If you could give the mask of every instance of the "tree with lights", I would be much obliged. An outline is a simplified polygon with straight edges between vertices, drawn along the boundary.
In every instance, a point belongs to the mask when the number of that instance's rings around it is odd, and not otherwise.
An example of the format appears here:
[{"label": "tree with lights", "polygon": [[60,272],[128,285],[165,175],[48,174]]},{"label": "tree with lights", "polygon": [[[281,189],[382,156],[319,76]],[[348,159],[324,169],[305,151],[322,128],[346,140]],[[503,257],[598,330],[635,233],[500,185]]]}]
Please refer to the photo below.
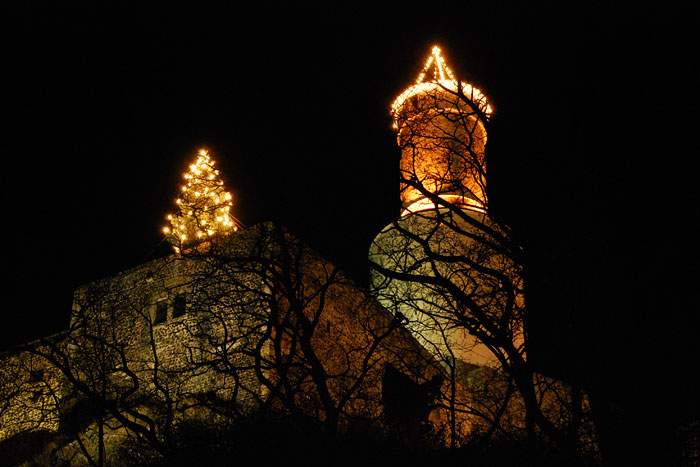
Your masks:
[{"label": "tree with lights", "polygon": [[232,195],[225,190],[223,181],[220,177],[220,171],[214,167],[216,163],[210,156],[206,149],[201,149],[195,161],[189,166],[189,170],[183,174],[185,182],[180,188],[182,193],[175,201],[178,207],[178,213],[166,215],[170,225],[163,228],[163,232],[177,253],[190,248],[217,235],[225,235],[238,229],[239,223],[230,213],[232,202]]}]

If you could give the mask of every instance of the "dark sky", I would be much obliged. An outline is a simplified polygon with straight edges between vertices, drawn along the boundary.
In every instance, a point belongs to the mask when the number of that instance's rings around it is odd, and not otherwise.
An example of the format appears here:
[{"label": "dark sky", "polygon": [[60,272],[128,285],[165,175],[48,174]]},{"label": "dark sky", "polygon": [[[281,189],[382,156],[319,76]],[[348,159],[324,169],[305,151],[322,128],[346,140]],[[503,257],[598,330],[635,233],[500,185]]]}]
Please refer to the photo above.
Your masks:
[{"label": "dark sky", "polygon": [[202,145],[212,150],[236,199],[235,213],[247,226],[270,219],[284,225],[364,284],[367,278],[366,252],[372,237],[398,214],[398,157],[387,108],[395,96],[414,79],[432,44],[440,43],[452,68],[460,77],[477,85],[491,98],[495,110],[488,148],[489,192],[494,216],[511,225],[529,253],[529,307],[545,368],[548,356],[566,355],[570,364],[554,359],[553,372],[580,375],[600,365],[617,378],[649,378],[650,367],[676,375],[689,371],[697,356],[697,229],[697,177],[692,165],[698,154],[698,16],[696,10],[522,7],[493,7],[480,2],[439,3],[417,10],[404,3],[392,10],[261,6],[255,10],[100,8],[30,8],[5,17],[13,25],[3,58],[5,128],[2,177],[3,260],[1,349],[63,328],[67,322],[73,289],[79,284],[111,274],[167,252],[159,230],[172,207],[181,171]]},{"label": "dark sky", "polygon": [[235,215],[247,225],[271,219],[283,224],[363,282],[367,277],[366,252],[372,237],[398,213],[398,159],[387,106],[414,79],[433,42],[442,44],[454,70],[492,94],[496,110],[520,85],[518,76],[537,70],[530,58],[521,56],[510,29],[518,26],[526,35],[533,27],[519,24],[519,12],[486,10],[476,15],[464,10],[426,17],[423,13],[394,17],[388,12],[329,8],[262,8],[257,11],[168,9],[147,11],[118,8],[29,8],[18,17],[6,72],[13,124],[6,140],[12,150],[6,154],[2,185],[9,261],[3,262],[11,275],[5,294],[14,297],[3,334],[10,344],[61,327],[67,318],[73,289],[79,284],[130,267],[165,251],[159,230],[172,207],[182,171],[200,146],[210,148],[222,167],[226,183],[236,197]]}]

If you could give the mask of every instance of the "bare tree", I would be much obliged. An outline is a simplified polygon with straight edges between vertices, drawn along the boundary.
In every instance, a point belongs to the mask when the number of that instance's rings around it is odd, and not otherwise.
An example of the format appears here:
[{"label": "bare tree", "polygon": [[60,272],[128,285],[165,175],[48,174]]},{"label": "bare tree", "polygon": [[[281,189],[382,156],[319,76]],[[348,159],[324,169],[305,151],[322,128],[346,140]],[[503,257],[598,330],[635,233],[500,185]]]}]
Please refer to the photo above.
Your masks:
[{"label": "bare tree", "polygon": [[57,438],[59,428],[62,397],[60,380],[49,364],[40,357],[14,349],[0,355],[0,451],[4,453],[2,465],[13,465],[20,462],[29,455],[36,454],[41,455],[42,448]]},{"label": "bare tree", "polygon": [[[400,182],[404,210],[400,219],[388,225],[373,243],[370,255],[373,289],[387,307],[409,317],[409,328],[444,364],[451,384],[445,397],[452,413],[451,428],[454,436],[458,411],[475,416],[487,423],[484,431],[489,435],[504,430],[514,409],[521,403],[524,416],[524,428],[533,443],[538,431],[560,446],[569,445],[567,434],[578,434],[578,429],[568,425],[580,423],[582,397],[568,397],[560,409],[574,415],[564,417],[552,414],[553,385],[536,373],[527,357],[525,324],[526,316],[523,275],[524,259],[522,248],[515,242],[508,228],[492,219],[486,194],[485,150],[488,121],[488,108],[482,95],[472,87],[455,81],[452,85],[436,82],[394,105],[394,112],[401,158]],[[474,387],[476,375],[483,381],[476,386],[491,387],[490,395]],[[560,393],[565,386],[559,383],[557,389]]]},{"label": "bare tree", "polygon": [[[333,266],[282,229],[271,224],[262,224],[110,277],[77,289],[69,328],[64,334],[23,347],[24,355],[42,362],[61,378],[54,396],[55,406],[45,412],[59,416],[62,430],[71,432],[59,445],[58,456],[69,461],[78,455],[91,465],[100,466],[111,460],[114,447],[133,442],[157,456],[166,456],[177,447],[176,431],[186,419],[206,420],[209,425],[227,427],[256,410],[320,421],[325,432],[332,435],[348,428],[383,423],[382,383],[387,365],[393,366],[419,385],[438,375],[434,360],[402,326],[403,317],[392,315]],[[27,389],[7,387],[6,394],[21,393]]]},{"label": "bare tree", "polygon": [[63,456],[82,455],[90,465],[104,465],[107,459],[105,438],[109,436],[112,440],[132,438],[161,454],[168,452],[177,413],[185,408],[187,402],[176,397],[182,381],[181,372],[161,363],[160,335],[154,322],[153,299],[163,292],[163,271],[168,260],[159,262],[160,267],[128,274],[95,282],[77,290],[69,330],[57,338],[39,340],[36,344],[24,346],[23,351],[42,360],[60,376],[62,430],[71,432],[79,451],[64,449]]},{"label": "bare tree", "polygon": [[376,421],[381,415],[381,380],[385,365],[391,363],[418,380],[433,376],[430,358],[400,324],[402,319],[390,315],[370,296],[354,284],[336,268],[282,229],[270,224],[263,224],[239,233],[235,242],[216,243],[204,251],[193,250],[190,254],[200,265],[191,304],[200,317],[190,332],[197,344],[190,353],[199,357],[192,362],[196,367],[210,368],[220,379],[217,401],[223,413],[233,417],[242,415],[240,402],[245,400],[257,407],[278,409],[295,416],[311,416],[323,422],[324,429],[331,434],[359,419]]}]

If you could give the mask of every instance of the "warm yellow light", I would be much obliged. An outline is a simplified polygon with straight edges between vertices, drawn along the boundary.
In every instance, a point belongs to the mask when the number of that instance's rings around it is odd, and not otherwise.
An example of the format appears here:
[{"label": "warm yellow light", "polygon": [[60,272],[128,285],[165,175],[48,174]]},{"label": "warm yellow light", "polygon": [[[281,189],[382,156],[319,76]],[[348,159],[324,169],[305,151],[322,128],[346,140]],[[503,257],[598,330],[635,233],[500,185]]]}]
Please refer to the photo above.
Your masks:
[{"label": "warm yellow light", "polygon": [[[443,194],[438,196],[449,204],[460,205],[467,209],[479,212],[485,212],[483,204],[479,201],[460,195]],[[402,210],[401,217],[418,212],[437,209],[441,209],[441,205],[434,202],[427,198],[421,198],[412,203]]]},{"label": "warm yellow light", "polygon": [[[391,113],[394,118],[394,128],[398,130],[398,116],[405,102],[414,96],[445,91],[457,94],[461,91],[465,97],[475,104],[477,108],[485,114],[487,118],[491,116],[492,110],[485,95],[480,90],[468,83],[457,80],[448,66],[438,46],[434,46],[414,84],[402,92],[393,102],[391,106]],[[425,80],[432,66],[431,79]]]},{"label": "warm yellow light", "polygon": [[[223,181],[218,177],[219,171],[214,169],[215,163],[210,157],[206,149],[200,149],[195,161],[188,166],[188,170],[183,175],[187,183],[179,187],[181,191],[181,197],[176,199],[176,203],[179,207],[176,215],[168,215],[171,226],[163,228],[164,233],[169,234],[169,238],[177,252],[181,250],[184,244],[189,244],[205,237],[229,233],[236,224],[227,212],[232,204],[232,195],[224,190]],[[229,206],[221,206],[224,202]]]}]

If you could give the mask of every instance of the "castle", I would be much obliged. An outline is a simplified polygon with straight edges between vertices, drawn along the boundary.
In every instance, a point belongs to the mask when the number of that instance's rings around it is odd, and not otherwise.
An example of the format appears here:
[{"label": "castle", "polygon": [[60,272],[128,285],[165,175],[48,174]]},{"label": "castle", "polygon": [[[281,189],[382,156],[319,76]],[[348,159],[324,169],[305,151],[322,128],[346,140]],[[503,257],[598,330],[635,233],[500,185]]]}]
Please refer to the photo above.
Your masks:
[{"label": "castle", "polygon": [[[485,340],[467,326],[456,324],[450,308],[451,297],[441,296],[441,284],[424,282],[421,277],[440,277],[477,301],[476,307],[498,319],[508,314],[504,321],[512,334],[510,338],[518,348],[523,344],[521,310],[524,306],[521,273],[510,256],[498,247],[508,242],[502,228],[489,219],[486,191],[485,149],[487,140],[486,123],[491,114],[491,106],[481,91],[469,84],[455,80],[438,47],[434,48],[416,82],[397,97],[391,107],[401,155],[401,199],[403,207],[400,218],[387,226],[377,236],[370,247],[370,261],[377,265],[373,270],[371,286],[373,292],[388,309],[396,309],[409,317],[409,326],[416,337],[443,361],[450,352],[451,358],[482,366],[497,365],[496,356]],[[507,277],[503,284],[497,284],[499,274]],[[488,306],[484,300],[493,300]]]},{"label": "castle", "polygon": [[[136,443],[160,453],[168,450],[179,423],[195,420],[226,425],[257,409],[314,418],[330,433],[381,424],[414,441],[427,425],[444,428],[453,444],[475,430],[501,432],[535,429],[523,414],[534,409],[543,430],[572,421],[576,416],[569,407],[542,402],[560,396],[563,389],[528,370],[526,363],[522,274],[506,229],[489,219],[485,168],[486,128],[492,108],[480,90],[455,78],[438,48],[434,47],[417,80],[396,99],[391,109],[401,154],[400,187],[403,209],[399,218],[380,232],[370,247],[371,291],[365,291],[282,227],[268,222],[243,229],[230,214],[231,197],[223,190],[213,161],[204,150],[185,175],[178,210],[164,230],[176,253],[76,289],[69,329],[4,356],[1,375],[0,444],[17,447],[28,440],[76,464],[87,458],[107,459],[124,443]],[[409,383],[423,398],[413,407],[395,403]]]}]

